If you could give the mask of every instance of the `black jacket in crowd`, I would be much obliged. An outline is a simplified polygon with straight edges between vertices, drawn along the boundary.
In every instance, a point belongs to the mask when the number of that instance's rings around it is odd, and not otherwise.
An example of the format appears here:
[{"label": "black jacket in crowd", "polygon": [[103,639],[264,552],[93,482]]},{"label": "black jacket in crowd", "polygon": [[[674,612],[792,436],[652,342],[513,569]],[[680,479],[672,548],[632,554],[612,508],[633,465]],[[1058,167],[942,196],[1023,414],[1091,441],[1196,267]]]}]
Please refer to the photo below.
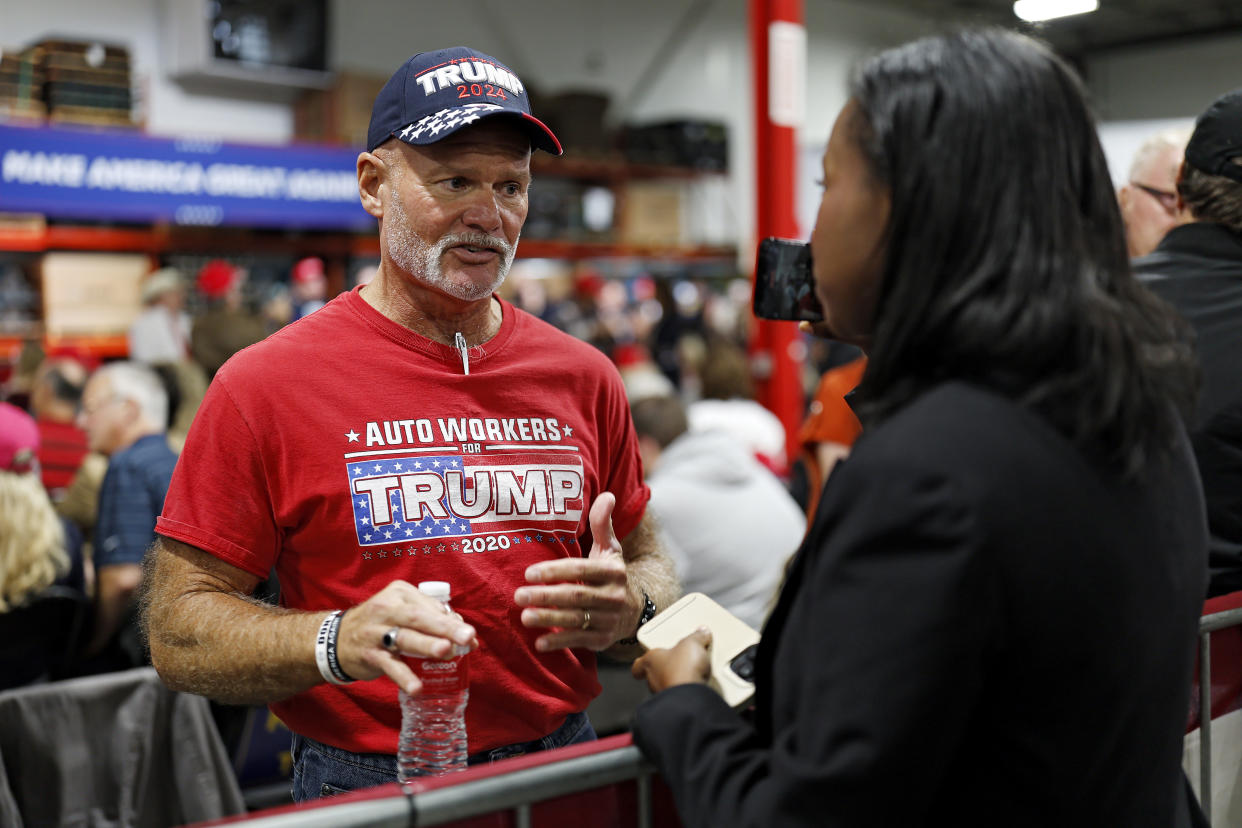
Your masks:
[{"label": "black jacket in crowd", "polygon": [[1172,228],[1153,253],[1134,261],[1135,274],[1151,289],[1175,306],[1195,329],[1203,383],[1191,435],[1204,489],[1210,530],[1211,596],[1242,589],[1242,236],[1214,223],[1193,223]]}]

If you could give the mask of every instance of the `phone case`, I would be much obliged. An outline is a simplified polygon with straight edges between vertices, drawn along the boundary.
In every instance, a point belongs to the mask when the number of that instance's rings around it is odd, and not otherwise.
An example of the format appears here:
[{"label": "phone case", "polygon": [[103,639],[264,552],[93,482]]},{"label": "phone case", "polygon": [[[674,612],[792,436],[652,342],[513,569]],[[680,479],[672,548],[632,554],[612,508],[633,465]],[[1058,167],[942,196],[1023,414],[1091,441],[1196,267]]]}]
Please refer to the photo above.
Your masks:
[{"label": "phone case", "polygon": [[712,633],[712,644],[710,650],[711,672],[709,685],[720,694],[731,707],[738,708],[747,703],[754,694],[754,683],[739,676],[731,665],[747,649],[757,644],[760,638],[760,634],[703,593],[688,593],[638,629],[637,636],[640,643],[646,649],[671,648],[700,626],[706,626]]},{"label": "phone case", "polygon": [[823,320],[823,312],[816,294],[810,248],[807,243],[773,237],[761,239],[757,252],[755,276],[753,286],[752,309],[756,316],[764,319],[817,322]]}]

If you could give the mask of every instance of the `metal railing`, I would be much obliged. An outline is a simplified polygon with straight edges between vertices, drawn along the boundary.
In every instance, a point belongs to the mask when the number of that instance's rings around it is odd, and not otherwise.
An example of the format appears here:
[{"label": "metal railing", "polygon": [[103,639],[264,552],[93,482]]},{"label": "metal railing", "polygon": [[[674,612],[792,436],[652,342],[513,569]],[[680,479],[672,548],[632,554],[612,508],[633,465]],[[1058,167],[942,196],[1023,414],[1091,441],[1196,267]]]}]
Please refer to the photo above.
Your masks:
[{"label": "metal railing", "polygon": [[1211,683],[1211,632],[1242,624],[1242,607],[1202,616],[1199,623],[1199,663],[1200,781],[1199,798],[1202,811],[1210,823],[1212,806],[1211,773],[1212,688]]},{"label": "metal railing", "polygon": [[473,817],[511,811],[517,828],[530,828],[532,806],[555,798],[635,780],[637,789],[636,828],[652,828],[651,777],[655,770],[631,744],[625,746],[472,779],[467,770],[462,781],[445,784],[438,779],[434,787],[424,787],[418,783],[403,787],[392,785],[393,794],[354,801],[323,801],[308,807],[287,808],[267,815],[259,814],[231,823],[249,828],[404,828],[408,826],[438,826]]},{"label": "metal railing", "polygon": [[[418,783],[405,787],[391,785],[392,794],[353,801],[346,794],[340,802],[324,801],[229,822],[249,828],[406,828],[410,826],[438,826],[473,817],[512,811],[516,828],[530,828],[532,806],[555,798],[635,780],[637,789],[636,828],[652,828],[651,780],[656,770],[625,738],[623,746],[558,760],[552,757],[566,749],[545,754],[552,761],[473,779],[468,770],[461,781],[427,787]],[[1200,806],[1210,823],[1212,806],[1211,773],[1212,728],[1211,633],[1242,624],[1242,607],[1201,616],[1199,624],[1199,646]]]}]

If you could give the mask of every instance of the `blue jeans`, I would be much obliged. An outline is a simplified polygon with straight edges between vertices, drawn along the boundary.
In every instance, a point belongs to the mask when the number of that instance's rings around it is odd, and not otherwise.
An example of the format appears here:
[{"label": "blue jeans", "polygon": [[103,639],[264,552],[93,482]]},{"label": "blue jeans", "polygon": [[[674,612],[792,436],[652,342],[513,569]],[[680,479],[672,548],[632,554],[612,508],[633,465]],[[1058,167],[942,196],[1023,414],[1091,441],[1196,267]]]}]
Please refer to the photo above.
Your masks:
[{"label": "blue jeans", "polygon": [[[354,753],[334,747],[294,733],[292,739],[291,753],[293,762],[292,793],[295,803],[397,781],[396,756],[388,754]],[[485,764],[516,756],[595,740],[597,736],[585,712],[570,715],[559,728],[546,736],[532,741],[500,747],[470,755],[468,765]]]}]

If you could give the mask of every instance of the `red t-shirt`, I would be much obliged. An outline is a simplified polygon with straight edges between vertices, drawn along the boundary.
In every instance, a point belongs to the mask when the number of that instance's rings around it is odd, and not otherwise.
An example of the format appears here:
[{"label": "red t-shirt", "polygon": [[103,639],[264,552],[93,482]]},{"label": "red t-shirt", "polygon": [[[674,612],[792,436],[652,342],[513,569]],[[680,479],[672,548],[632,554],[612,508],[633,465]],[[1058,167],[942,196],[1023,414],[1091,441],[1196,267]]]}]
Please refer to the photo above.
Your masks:
[{"label": "red t-shirt", "polygon": [[37,421],[40,438],[40,445],[37,454],[39,460],[43,485],[49,493],[57,493],[68,487],[88,451],[87,434],[73,424],[41,419]]},{"label": "red t-shirt", "polygon": [[[470,753],[542,737],[599,693],[593,652],[583,649],[536,653],[533,642],[543,631],[522,627],[513,595],[530,563],[585,554],[591,545],[587,516],[592,499],[605,490],[617,495],[614,526],[620,538],[639,524],[648,496],[622,381],[605,355],[504,302],[501,330],[491,341],[469,350],[470,374],[465,376],[459,352],[418,335],[378,314],[355,290],[235,356],[215,377],[191,428],[156,527],[157,533],[198,547],[260,578],[276,567],[283,606],[322,611],[356,605],[396,579],[449,581],[453,608],[478,630],[480,646],[471,656],[467,725]],[[351,751],[395,754],[400,717],[395,684],[385,677],[342,687],[324,684],[270,706],[293,731]]]}]

